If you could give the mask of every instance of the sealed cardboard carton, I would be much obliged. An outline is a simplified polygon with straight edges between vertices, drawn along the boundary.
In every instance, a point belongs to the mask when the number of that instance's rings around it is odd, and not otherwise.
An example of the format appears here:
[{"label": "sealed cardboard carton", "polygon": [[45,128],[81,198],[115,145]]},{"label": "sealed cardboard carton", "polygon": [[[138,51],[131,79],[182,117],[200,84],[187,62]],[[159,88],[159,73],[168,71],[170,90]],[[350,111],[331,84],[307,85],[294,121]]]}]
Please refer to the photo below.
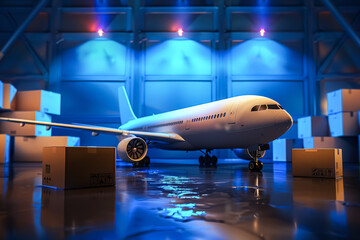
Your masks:
[{"label": "sealed cardboard carton", "polygon": [[[4,121],[0,121],[0,132],[13,136],[51,136],[51,129],[47,130],[45,126],[35,125],[29,124],[25,124],[25,126],[22,126],[18,123],[13,123]],[[41,112],[31,111],[19,111],[15,112],[8,112],[0,113],[0,117],[23,119],[40,121],[51,122],[51,116]]]},{"label": "sealed cardboard carton", "polygon": [[3,95],[4,93],[3,84],[0,80],[0,109],[4,108],[3,107]]},{"label": "sealed cardboard carton", "polygon": [[45,147],[43,151],[43,156],[42,183],[45,185],[65,189],[88,187],[113,186],[115,185],[115,172],[116,152],[116,148],[112,147]]},{"label": "sealed cardboard carton", "polygon": [[303,140],[303,144],[305,149],[313,149],[334,148],[338,148],[342,149],[343,157],[342,156],[343,162],[358,162],[358,138],[356,137],[311,137],[309,138],[304,138]]},{"label": "sealed cardboard carton", "polygon": [[0,163],[7,163],[9,162],[10,154],[10,136],[5,134],[0,134]]},{"label": "sealed cardboard carton", "polygon": [[332,179],[316,178],[293,178],[293,201],[306,204],[310,204],[314,203],[314,200],[319,201],[344,201],[344,187],[343,178]]},{"label": "sealed cardboard carton", "polygon": [[60,110],[61,96],[60,94],[43,90],[37,90],[33,91],[18,91],[16,98],[16,111],[38,111],[51,114],[60,115]]},{"label": "sealed cardboard carton", "polygon": [[[65,191],[61,189],[56,189],[44,187],[42,188],[41,201],[41,225],[49,229],[71,229],[75,226],[87,226],[91,223],[99,227],[103,226],[105,227],[114,223],[115,219],[115,206],[116,192],[115,187],[89,188],[83,189],[74,189],[70,191]],[[64,238],[68,237],[66,231],[59,231],[57,234],[57,238]]]},{"label": "sealed cardboard carton", "polygon": [[16,97],[17,89],[11,84],[6,84],[8,83],[4,84],[3,85],[3,105],[2,109],[5,110],[15,110],[16,106]]},{"label": "sealed cardboard carton", "polygon": [[312,117],[314,116],[307,116],[309,117],[299,118],[298,121],[298,138],[303,138],[317,136],[329,136],[330,132],[329,129],[328,120],[326,116],[318,116]]},{"label": "sealed cardboard carton", "polygon": [[273,154],[273,161],[290,162],[292,161],[292,149],[295,148],[302,148],[303,146],[303,141],[300,139],[277,139],[272,142]]},{"label": "sealed cardboard carton", "polygon": [[60,146],[68,146],[72,147],[76,146],[80,146],[80,137],[58,136],[54,136],[50,137],[15,137],[14,152],[14,162],[42,162],[43,147]]},{"label": "sealed cardboard carton", "polygon": [[335,137],[342,136],[357,136],[360,132],[359,124],[358,119],[358,113],[357,111],[355,112],[341,112],[334,114],[329,115],[329,124],[330,128],[331,136]]},{"label": "sealed cardboard carton", "polygon": [[340,112],[351,111],[356,111],[360,110],[360,89],[340,89],[335,91],[327,93],[327,112],[328,114],[332,114]]},{"label": "sealed cardboard carton", "polygon": [[292,164],[293,172],[293,176],[300,177],[306,177],[329,178],[337,178],[343,176],[342,157],[342,149],[292,149],[293,160]]}]

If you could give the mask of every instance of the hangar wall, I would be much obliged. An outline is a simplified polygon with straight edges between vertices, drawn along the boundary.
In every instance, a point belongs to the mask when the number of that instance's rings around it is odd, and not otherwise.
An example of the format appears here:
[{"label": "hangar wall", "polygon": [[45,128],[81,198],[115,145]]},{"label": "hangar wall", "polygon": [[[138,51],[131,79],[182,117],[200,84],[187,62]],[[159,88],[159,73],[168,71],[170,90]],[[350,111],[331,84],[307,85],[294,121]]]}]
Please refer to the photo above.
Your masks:
[{"label": "hangar wall", "polygon": [[[86,1],[82,0],[49,0],[0,62],[0,79],[5,82],[12,82],[19,90],[48,89],[62,94],[62,115],[53,121],[76,122],[94,125],[117,127],[120,123],[116,88],[126,85],[136,116],[145,116],[243,94],[255,94],[267,96],[278,101],[288,110],[295,120],[294,127],[286,136],[296,136],[296,118],[306,115],[326,114],[326,92],[342,88],[360,88],[360,74],[359,49],[346,34],[321,1],[283,0],[236,1],[216,0],[171,0],[167,1],[105,0]],[[2,0],[0,4],[0,48],[4,45],[14,31],[25,19],[39,1],[17,0]],[[360,27],[360,2],[344,0],[332,1],[357,32]],[[81,135],[82,145],[117,145],[116,137],[103,135],[93,138],[88,133],[55,130],[54,133],[62,135]],[[199,153],[171,153],[153,150],[152,157],[192,158]],[[231,156],[230,151],[218,151],[219,158]],[[265,37],[260,37],[259,28],[266,29]],[[106,33],[100,38],[97,31],[100,27]],[[185,31],[181,38],[176,31],[180,28]]]}]

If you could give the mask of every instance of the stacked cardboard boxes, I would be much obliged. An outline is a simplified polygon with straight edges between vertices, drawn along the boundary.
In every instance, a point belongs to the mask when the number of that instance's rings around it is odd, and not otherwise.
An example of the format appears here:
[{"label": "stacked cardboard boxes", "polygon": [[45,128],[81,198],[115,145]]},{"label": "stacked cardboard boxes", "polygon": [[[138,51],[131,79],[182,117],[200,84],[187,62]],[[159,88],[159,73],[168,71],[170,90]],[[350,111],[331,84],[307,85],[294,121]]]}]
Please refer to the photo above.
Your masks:
[{"label": "stacked cardboard boxes", "polygon": [[[3,84],[2,99],[2,108],[0,113],[0,117],[23,119],[47,122],[51,122],[51,115],[60,115],[60,109],[61,98],[60,94],[55,93],[43,90],[27,91],[18,91],[12,84]],[[78,137],[51,137],[52,133],[51,129],[44,126],[28,124],[23,124],[0,121],[0,133],[14,137],[14,161],[19,162],[29,161],[34,162],[42,162],[42,151],[44,147],[55,146],[78,146],[80,145]]]},{"label": "stacked cardboard boxes", "polygon": [[329,117],[329,121],[330,131],[332,137],[348,136],[356,136],[360,134],[359,130],[358,112],[360,109],[360,89],[340,89],[335,91],[327,93],[327,112]]},{"label": "stacked cardboard boxes", "polygon": [[[360,156],[359,150],[360,146],[360,121],[359,117],[360,111],[360,89],[341,89],[327,93],[327,110],[328,116],[309,116],[298,119],[298,137],[302,142],[302,146],[295,139],[278,139],[273,142],[273,161],[289,161],[293,160],[293,167],[300,162],[300,166],[307,167],[312,170],[320,168],[321,165],[325,166],[331,164],[323,157],[330,152],[334,150],[337,154],[337,149],[341,149],[341,162],[359,162]],[[315,154],[317,159],[323,159],[323,161],[316,161],[316,167],[314,162],[306,162]],[[291,153],[294,154],[293,148],[296,148],[297,163],[294,163]],[[302,176],[306,176],[299,173],[295,169],[295,175]],[[331,158],[334,160],[339,161],[339,156]],[[342,176],[342,169],[341,172],[334,177]],[[323,151],[317,151],[319,149],[328,149]],[[316,150],[316,155],[313,151],[312,153],[311,149]]]}]

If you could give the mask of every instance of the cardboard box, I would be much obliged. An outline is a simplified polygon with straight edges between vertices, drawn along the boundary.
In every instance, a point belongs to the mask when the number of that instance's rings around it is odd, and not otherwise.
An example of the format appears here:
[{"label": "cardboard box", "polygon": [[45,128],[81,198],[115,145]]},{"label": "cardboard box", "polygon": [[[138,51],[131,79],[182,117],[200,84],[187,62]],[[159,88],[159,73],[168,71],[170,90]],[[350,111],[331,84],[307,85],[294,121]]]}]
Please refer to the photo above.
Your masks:
[{"label": "cardboard box", "polygon": [[340,112],[351,111],[356,111],[360,110],[360,89],[340,89],[335,91],[327,93],[327,112],[328,114],[332,114]]},{"label": "cardboard box", "polygon": [[307,117],[299,118],[298,121],[298,138],[303,138],[317,136],[329,136],[330,134],[329,126],[327,117],[325,116],[309,116]]},{"label": "cardboard box", "polygon": [[[55,189],[43,187],[41,194],[41,226],[45,227],[48,229],[71,229],[75,226],[88,226],[90,222],[100,226],[108,226],[114,223],[115,219],[115,209],[116,191],[115,187],[92,188],[80,189],[74,189],[70,191],[66,191],[59,189]],[[59,238],[64,239],[69,236],[66,231],[58,231],[56,236]]]},{"label": "cardboard box", "polygon": [[45,147],[43,151],[43,156],[42,183],[45,185],[65,189],[88,187],[111,186],[115,186],[115,177],[116,147]]},{"label": "cardboard box", "polygon": [[293,176],[300,177],[307,177],[330,178],[337,178],[343,176],[342,159],[342,149],[292,149],[293,160],[292,164],[293,172]]},{"label": "cardboard box", "polygon": [[70,146],[68,147],[80,146],[80,137],[56,136],[50,137],[15,137],[14,152],[14,162],[42,162],[43,147],[60,146]]},{"label": "cardboard box", "polygon": [[343,162],[358,162],[358,137],[311,137],[309,138],[304,138],[303,140],[304,148],[307,149],[315,149],[338,148],[342,149],[343,157],[342,156]]},{"label": "cardboard box", "polygon": [[3,107],[3,100],[4,90],[3,85],[4,85],[0,80],[0,109],[4,108]]},{"label": "cardboard box", "polygon": [[342,136],[357,136],[360,132],[359,124],[358,119],[358,113],[357,111],[355,112],[341,112],[334,114],[329,115],[329,123],[331,136],[335,137]]},{"label": "cardboard box", "polygon": [[60,115],[61,105],[61,96],[60,94],[43,90],[38,90],[34,91],[18,91],[16,98],[16,111],[38,111],[46,113]]},{"label": "cardboard box", "polygon": [[5,134],[0,134],[0,163],[9,163],[10,155],[10,136]]},{"label": "cardboard box", "polygon": [[4,84],[3,85],[3,105],[2,109],[5,110],[15,110],[16,106],[16,97],[17,89],[11,84],[6,83]]},{"label": "cardboard box", "polygon": [[277,139],[272,142],[273,154],[273,161],[290,162],[292,161],[292,149],[295,148],[302,148],[303,146],[303,141],[300,139]]},{"label": "cardboard box", "polygon": [[[4,121],[0,121],[0,132],[13,136],[51,136],[52,129],[46,130],[46,126],[35,125],[29,124],[25,124],[25,126],[22,126],[18,123],[13,123]],[[32,120],[48,122],[51,122],[51,116],[41,112],[29,111],[9,112],[0,113],[0,117],[14,118]]]},{"label": "cardboard box", "polygon": [[293,201],[303,203],[312,203],[315,201],[330,201],[328,200],[337,201],[344,201],[344,187],[343,178],[333,179],[306,178],[293,178]]}]

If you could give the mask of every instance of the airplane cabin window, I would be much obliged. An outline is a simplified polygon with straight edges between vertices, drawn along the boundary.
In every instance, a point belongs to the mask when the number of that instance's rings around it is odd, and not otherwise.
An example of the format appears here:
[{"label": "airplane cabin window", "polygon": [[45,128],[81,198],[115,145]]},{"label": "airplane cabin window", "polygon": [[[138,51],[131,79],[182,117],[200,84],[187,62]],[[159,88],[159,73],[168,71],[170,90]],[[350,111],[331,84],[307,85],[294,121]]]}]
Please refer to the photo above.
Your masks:
[{"label": "airplane cabin window", "polygon": [[220,117],[221,119],[223,114],[221,112]]},{"label": "airplane cabin window", "polygon": [[220,113],[219,115],[218,113],[217,118],[219,118]]},{"label": "airplane cabin window", "polygon": [[274,104],[270,104],[272,105],[268,105],[268,109],[279,109],[278,105]]},{"label": "airplane cabin window", "polygon": [[259,111],[266,110],[267,109],[267,105],[261,105],[259,109]]},{"label": "airplane cabin window", "polygon": [[224,113],[223,117],[227,116],[226,115],[226,113]]},{"label": "airplane cabin window", "polygon": [[258,105],[254,106],[251,110],[252,111],[258,111],[260,106]]}]

